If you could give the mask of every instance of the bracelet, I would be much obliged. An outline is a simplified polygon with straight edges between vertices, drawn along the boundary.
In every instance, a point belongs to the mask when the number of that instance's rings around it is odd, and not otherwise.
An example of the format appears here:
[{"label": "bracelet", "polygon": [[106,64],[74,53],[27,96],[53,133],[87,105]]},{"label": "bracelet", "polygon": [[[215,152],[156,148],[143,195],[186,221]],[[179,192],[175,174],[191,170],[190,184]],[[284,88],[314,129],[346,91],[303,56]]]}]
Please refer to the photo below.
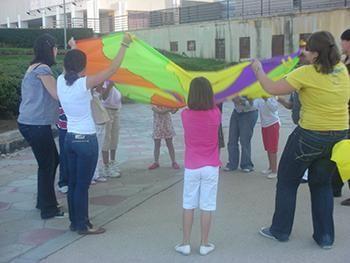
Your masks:
[{"label": "bracelet", "polygon": [[127,48],[129,48],[129,45],[123,42],[122,41],[121,45]]}]

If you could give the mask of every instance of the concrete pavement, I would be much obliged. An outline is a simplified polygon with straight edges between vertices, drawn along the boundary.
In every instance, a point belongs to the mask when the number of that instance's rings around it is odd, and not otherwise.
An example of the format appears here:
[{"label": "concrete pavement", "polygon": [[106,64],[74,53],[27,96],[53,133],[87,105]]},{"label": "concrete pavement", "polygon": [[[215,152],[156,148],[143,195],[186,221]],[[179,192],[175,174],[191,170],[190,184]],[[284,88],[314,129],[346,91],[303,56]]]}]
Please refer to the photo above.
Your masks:
[{"label": "concrete pavement", "polygon": [[[122,111],[122,128],[118,155],[122,164],[123,176],[119,179],[112,179],[107,183],[101,183],[91,187],[90,194],[90,213],[93,223],[106,226],[107,232],[103,235],[81,237],[67,230],[69,219],[55,219],[43,221],[34,207],[36,190],[35,161],[29,149],[17,153],[11,157],[0,161],[0,262],[71,262],[75,261],[86,262],[216,262],[348,262],[348,246],[350,239],[349,208],[341,207],[339,198],[335,200],[336,241],[334,249],[327,251],[321,250],[313,241],[311,237],[312,232],[310,202],[307,185],[300,186],[294,227],[290,242],[280,243],[260,237],[257,233],[260,227],[270,225],[274,202],[275,180],[267,179],[258,172],[266,167],[267,162],[261,141],[260,124],[257,124],[253,141],[253,158],[257,172],[246,174],[238,172],[230,173],[221,173],[218,198],[218,207],[212,227],[211,240],[217,245],[217,250],[207,257],[200,257],[197,251],[199,239],[199,218],[197,212],[192,237],[193,253],[188,257],[175,254],[173,248],[181,239],[182,232],[181,225],[182,172],[170,169],[166,148],[162,147],[162,167],[155,171],[150,172],[145,169],[152,160],[153,143],[151,138],[152,128],[152,114],[149,107],[135,104],[125,106]],[[287,136],[293,128],[288,111],[281,109],[282,124],[280,149],[282,149]],[[177,156],[181,161],[183,150],[182,131],[178,113],[173,119],[177,135],[175,142]],[[224,109],[224,132],[227,138],[231,106],[226,103]],[[227,160],[226,148],[222,152],[222,162]],[[65,195],[58,196],[66,209]],[[344,197],[349,197],[349,190],[344,188]]]}]

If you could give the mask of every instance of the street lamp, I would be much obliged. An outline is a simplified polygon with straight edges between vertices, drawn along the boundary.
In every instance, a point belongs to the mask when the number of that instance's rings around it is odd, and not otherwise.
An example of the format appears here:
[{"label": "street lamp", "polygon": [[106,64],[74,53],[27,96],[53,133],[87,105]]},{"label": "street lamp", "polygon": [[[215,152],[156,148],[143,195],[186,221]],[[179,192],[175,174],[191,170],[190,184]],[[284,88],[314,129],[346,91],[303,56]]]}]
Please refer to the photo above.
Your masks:
[{"label": "street lamp", "polygon": [[66,10],[66,4],[65,0],[63,0],[64,17],[64,48],[66,51],[67,47],[67,25]]}]

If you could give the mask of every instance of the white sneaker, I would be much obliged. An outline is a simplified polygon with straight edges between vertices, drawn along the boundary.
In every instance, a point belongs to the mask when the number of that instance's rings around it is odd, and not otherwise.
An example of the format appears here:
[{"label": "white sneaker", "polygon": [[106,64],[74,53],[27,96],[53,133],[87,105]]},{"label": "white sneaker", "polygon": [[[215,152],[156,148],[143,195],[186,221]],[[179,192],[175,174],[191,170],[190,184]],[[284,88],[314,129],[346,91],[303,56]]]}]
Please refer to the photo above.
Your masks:
[{"label": "white sneaker", "polygon": [[109,177],[113,178],[117,178],[121,177],[121,173],[117,171],[110,171],[109,176]]},{"label": "white sneaker", "polygon": [[115,161],[110,161],[109,165],[108,163],[110,169],[114,171],[116,171],[120,173],[121,169],[120,171],[119,163],[118,163]]},{"label": "white sneaker", "polygon": [[58,187],[58,189],[61,193],[66,194],[68,191],[68,186],[61,186],[63,187]]},{"label": "white sneaker", "polygon": [[272,173],[272,170],[271,169],[268,169],[261,171],[261,174],[266,175],[268,175]]},{"label": "white sneaker", "polygon": [[273,179],[277,177],[277,173],[272,173],[271,171],[271,173],[267,175],[268,180],[269,179]]},{"label": "white sneaker", "polygon": [[207,255],[213,251],[214,251],[215,247],[215,245],[210,243],[206,244],[208,245],[202,245],[201,244],[200,249],[199,251],[200,255],[204,256]]},{"label": "white sneaker", "polygon": [[94,181],[99,182],[105,182],[108,180],[106,178],[102,176],[98,176],[97,178],[94,178]]},{"label": "white sneaker", "polygon": [[175,251],[176,251],[181,254],[183,255],[187,255],[186,256],[190,254],[191,253],[191,249],[190,245],[187,245],[179,244],[175,246]]}]

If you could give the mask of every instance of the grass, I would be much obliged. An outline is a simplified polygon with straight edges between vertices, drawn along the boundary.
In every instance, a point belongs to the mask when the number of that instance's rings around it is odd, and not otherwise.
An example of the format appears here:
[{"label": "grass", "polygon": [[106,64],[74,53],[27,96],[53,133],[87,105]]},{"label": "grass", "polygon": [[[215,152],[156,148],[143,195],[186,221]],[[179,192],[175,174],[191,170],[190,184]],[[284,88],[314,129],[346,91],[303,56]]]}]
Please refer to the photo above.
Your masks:
[{"label": "grass", "polygon": [[[228,63],[224,61],[212,59],[196,58],[192,58],[174,53],[169,52],[161,50],[157,50],[178,65],[182,67],[183,69],[193,71],[214,71],[222,69],[229,66],[234,63]],[[29,64],[32,57],[32,50],[23,48],[0,48],[0,72],[3,68],[7,72],[12,72],[19,71],[20,74],[24,74],[26,68]],[[56,70],[62,66],[63,56],[63,52],[60,52],[57,59],[58,65],[56,66]]]}]

